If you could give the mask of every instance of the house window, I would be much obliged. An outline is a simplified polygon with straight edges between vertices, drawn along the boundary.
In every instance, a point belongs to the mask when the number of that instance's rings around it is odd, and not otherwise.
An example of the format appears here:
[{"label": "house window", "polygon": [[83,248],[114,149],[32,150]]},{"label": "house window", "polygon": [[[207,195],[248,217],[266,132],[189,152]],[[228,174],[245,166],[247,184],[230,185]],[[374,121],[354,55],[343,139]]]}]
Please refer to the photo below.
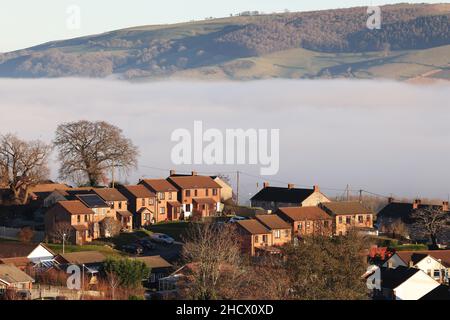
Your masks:
[{"label": "house window", "polygon": [[302,229],[302,223],[300,223],[302,222],[298,223],[297,227],[298,229]]},{"label": "house window", "polygon": [[343,219],[342,216],[338,216],[340,217],[338,218],[339,224],[342,224],[343,223]]},{"label": "house window", "polygon": [[190,190],[186,190],[185,193],[186,197],[190,197]]},{"label": "house window", "polygon": [[214,197],[215,196],[216,196],[218,192],[217,189],[212,189]]},{"label": "house window", "polygon": [[205,195],[208,196],[209,196],[209,189],[206,189],[205,191]]},{"label": "house window", "polygon": [[163,192],[159,192],[159,195],[158,196],[160,200],[164,200],[165,198],[165,193]]},{"label": "house window", "polygon": [[154,202],[153,198],[149,198],[149,205],[153,205],[154,203]]},{"label": "house window", "polygon": [[287,228],[285,231],[284,229],[284,235],[285,237],[289,237],[290,232]]},{"label": "house window", "polygon": [[359,223],[363,223],[363,216],[358,216],[358,221]]},{"label": "house window", "polygon": [[346,218],[346,224],[351,224],[351,218],[352,217],[348,216]]},{"label": "house window", "polygon": [[281,239],[281,231],[279,230],[275,230],[274,234],[275,238],[279,239],[280,237]]},{"label": "house window", "polygon": [[309,228],[310,227],[310,223],[308,220],[306,223],[306,228]]},{"label": "house window", "polygon": [[367,215],[366,218],[367,221],[370,221],[371,219],[371,215]]},{"label": "house window", "polygon": [[85,218],[84,219],[86,223],[89,219],[88,220],[88,215],[85,215]]},{"label": "house window", "polygon": [[171,200],[172,200],[172,192],[169,192],[168,195],[168,199]]},{"label": "house window", "polygon": [[191,204],[186,204],[186,211],[189,212],[191,211]]},{"label": "house window", "polygon": [[197,197],[198,196],[198,192],[196,188],[194,191],[194,196]]},{"label": "house window", "polygon": [[80,223],[81,221],[81,216],[79,215],[77,215],[77,222]]},{"label": "house window", "polygon": [[165,214],[165,207],[161,207],[160,210],[160,214]]},{"label": "house window", "polygon": [[123,209],[122,208],[122,203],[123,202],[119,201],[118,206],[119,210]]},{"label": "house window", "polygon": [[440,270],[434,270],[434,277],[435,279],[439,279],[441,276]]},{"label": "house window", "polygon": [[268,237],[267,235],[263,235],[262,237],[262,241],[263,243],[267,243]]},{"label": "house window", "polygon": [[146,204],[146,202],[144,198],[142,199],[141,200],[141,206],[145,206]]},{"label": "house window", "polygon": [[254,238],[255,243],[258,243],[259,242],[259,238],[258,235],[255,235]]}]

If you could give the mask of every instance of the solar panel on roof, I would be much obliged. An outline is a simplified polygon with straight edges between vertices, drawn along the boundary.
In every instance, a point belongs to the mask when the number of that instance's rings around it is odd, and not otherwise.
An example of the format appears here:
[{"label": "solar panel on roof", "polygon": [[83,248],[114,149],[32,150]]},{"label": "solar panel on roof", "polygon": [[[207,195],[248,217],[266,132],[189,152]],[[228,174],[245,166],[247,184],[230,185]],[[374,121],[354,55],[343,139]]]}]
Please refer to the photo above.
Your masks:
[{"label": "solar panel on roof", "polygon": [[78,195],[78,198],[90,208],[108,207],[108,206],[99,196],[92,194],[88,194],[90,195]]}]

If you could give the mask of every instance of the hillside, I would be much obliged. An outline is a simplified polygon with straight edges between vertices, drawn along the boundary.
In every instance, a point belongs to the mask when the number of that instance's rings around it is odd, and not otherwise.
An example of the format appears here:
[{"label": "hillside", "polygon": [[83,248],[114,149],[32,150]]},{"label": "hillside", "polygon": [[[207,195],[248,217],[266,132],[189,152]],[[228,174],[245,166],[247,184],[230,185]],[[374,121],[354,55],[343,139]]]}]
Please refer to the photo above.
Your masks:
[{"label": "hillside", "polygon": [[401,4],[382,7],[382,29],[369,31],[366,26],[367,17],[366,7],[320,11],[232,17],[171,25],[143,26],[119,30],[97,35],[47,43],[23,50],[0,54],[0,77],[60,77],[71,76],[100,77],[117,76],[123,79],[144,80],[167,78],[229,79],[240,80],[270,78],[321,78],[340,77],[363,78],[385,78],[408,80],[420,78],[439,79],[449,79],[450,69],[450,4],[429,5],[423,4]]}]

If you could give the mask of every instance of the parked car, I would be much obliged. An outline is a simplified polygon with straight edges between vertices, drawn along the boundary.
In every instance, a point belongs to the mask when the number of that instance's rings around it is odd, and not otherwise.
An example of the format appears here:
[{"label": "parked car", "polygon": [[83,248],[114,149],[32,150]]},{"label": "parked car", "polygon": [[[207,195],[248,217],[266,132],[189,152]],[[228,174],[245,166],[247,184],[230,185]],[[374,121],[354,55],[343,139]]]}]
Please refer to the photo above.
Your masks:
[{"label": "parked car", "polygon": [[138,255],[142,254],[144,250],[142,246],[138,244],[130,244],[122,246],[122,251],[123,251],[134,254]]},{"label": "parked car", "polygon": [[145,238],[137,241],[137,245],[138,244],[144,248],[146,250],[154,250],[155,248],[155,246],[149,238]]},{"label": "parked car", "polygon": [[249,219],[246,217],[238,216],[234,216],[232,217],[228,220],[228,223],[234,223],[238,221],[247,220]]},{"label": "parked car", "polygon": [[165,234],[159,233],[154,233],[150,236],[152,240],[159,243],[172,244],[173,244],[175,240],[169,236]]}]

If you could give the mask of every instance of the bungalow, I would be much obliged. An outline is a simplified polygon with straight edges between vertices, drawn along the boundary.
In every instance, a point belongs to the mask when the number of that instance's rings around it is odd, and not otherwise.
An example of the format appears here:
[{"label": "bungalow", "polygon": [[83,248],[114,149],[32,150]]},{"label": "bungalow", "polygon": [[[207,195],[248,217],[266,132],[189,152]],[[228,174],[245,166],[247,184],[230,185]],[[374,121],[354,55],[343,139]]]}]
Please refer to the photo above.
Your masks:
[{"label": "bungalow", "polygon": [[58,268],[64,271],[66,271],[69,266],[74,265],[79,266],[81,271],[89,277],[89,286],[97,285],[98,281],[98,274],[104,263],[107,257],[100,252],[96,251],[81,251],[79,252],[73,252],[69,253],[61,254],[55,257],[55,263]]},{"label": "bungalow", "polygon": [[260,207],[270,212],[275,211],[281,207],[317,206],[319,203],[328,202],[330,201],[320,190],[317,185],[311,189],[297,188],[292,184],[288,184],[288,188],[280,187],[271,187],[268,182],[265,182],[262,189],[250,199],[252,207]]},{"label": "bungalow", "polygon": [[185,218],[193,216],[197,218],[202,218],[214,215],[221,210],[221,186],[208,176],[200,176],[194,171],[189,175],[172,175],[166,179],[178,189],[178,200],[182,206],[182,210]]},{"label": "bungalow", "polygon": [[373,223],[374,215],[373,211],[367,208],[357,201],[351,202],[344,201],[342,202],[331,202],[321,203],[320,206],[323,210],[333,217],[333,235],[346,235],[352,228],[356,229],[363,228],[368,228],[373,229]]},{"label": "bungalow", "polygon": [[237,221],[238,231],[241,236],[241,244],[243,252],[249,253],[251,256],[255,256],[259,255],[263,252],[274,252],[278,254],[279,250],[271,250],[273,242],[273,236],[272,232],[261,223],[257,220],[253,219]]},{"label": "bungalow", "polygon": [[149,256],[132,258],[138,261],[142,261],[150,270],[150,274],[146,280],[148,285],[152,288],[158,288],[159,279],[169,276],[173,269],[173,265],[157,254],[156,256]]},{"label": "bungalow", "polygon": [[7,264],[0,264],[0,296],[4,295],[7,291],[11,290],[18,293],[23,292],[27,292],[29,293],[32,288],[32,285],[35,280],[27,274],[18,268],[13,265]]},{"label": "bungalow", "polygon": [[138,182],[147,188],[156,195],[156,212],[158,212],[158,220],[155,222],[166,221],[175,221],[183,218],[181,214],[181,203],[177,199],[177,188],[165,179],[145,179]]},{"label": "bungalow", "polygon": [[282,207],[277,210],[276,213],[279,217],[287,222],[291,225],[294,235],[295,236],[300,237],[314,235],[332,236],[333,218],[318,206],[306,206],[304,207]]},{"label": "bungalow", "polygon": [[128,232],[132,231],[132,214],[128,210],[128,199],[121,193],[117,189],[113,188],[97,188],[93,190],[102,200],[108,204],[111,209],[115,211],[116,215],[115,217],[121,224],[123,231],[128,231]]},{"label": "bungalow", "polygon": [[401,266],[419,269],[423,271],[432,278],[440,283],[449,284],[450,268],[450,250],[425,250],[423,251],[398,251],[389,258],[383,265],[384,267],[391,268],[396,268]]},{"label": "bungalow", "polygon": [[152,224],[158,221],[159,217],[155,207],[156,197],[155,193],[152,192],[143,185],[126,185],[118,187],[118,189],[128,200],[128,211],[132,212],[133,218],[132,220],[133,224],[133,229],[138,229]]},{"label": "bungalow", "polygon": [[268,229],[272,232],[272,236],[273,242],[271,243],[275,246],[281,246],[291,242],[292,238],[292,232],[291,225],[282,219],[278,216],[273,214],[266,214],[264,215],[256,215],[255,218]]}]

